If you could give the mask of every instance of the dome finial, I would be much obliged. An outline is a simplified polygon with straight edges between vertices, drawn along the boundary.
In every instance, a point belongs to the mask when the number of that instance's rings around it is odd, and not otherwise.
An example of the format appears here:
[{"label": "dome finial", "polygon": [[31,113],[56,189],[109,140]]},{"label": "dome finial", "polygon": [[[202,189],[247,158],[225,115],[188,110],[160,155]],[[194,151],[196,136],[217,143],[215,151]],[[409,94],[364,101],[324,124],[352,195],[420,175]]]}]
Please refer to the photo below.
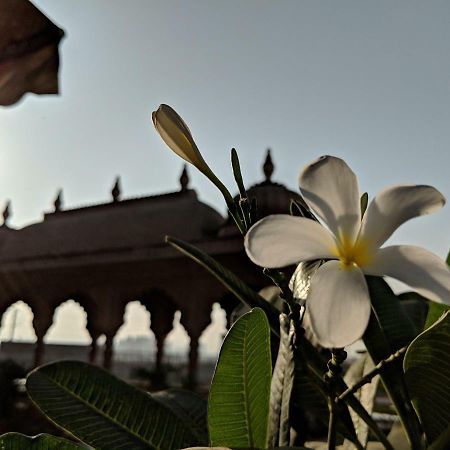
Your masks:
[{"label": "dome finial", "polygon": [[181,190],[181,192],[184,192],[188,190],[188,186],[190,181],[187,166],[187,164],[184,164],[182,172],[179,179]]},{"label": "dome finial", "polygon": [[8,226],[8,222],[11,215],[11,201],[9,200],[7,200],[3,212],[3,226],[7,227]]},{"label": "dome finial", "polygon": [[62,204],[63,202],[62,197],[62,193],[63,193],[62,189],[60,189],[57,191],[57,195],[54,201],[54,212],[60,212],[62,209]]},{"label": "dome finial", "polygon": [[118,175],[115,179],[115,182],[113,187],[111,191],[112,199],[113,197],[113,202],[119,202],[120,200],[121,195],[120,178]]},{"label": "dome finial", "polygon": [[267,182],[271,182],[271,177],[274,171],[274,165],[271,156],[271,149],[269,148],[268,147],[265,160],[263,166],[263,170],[265,177],[265,181]]}]

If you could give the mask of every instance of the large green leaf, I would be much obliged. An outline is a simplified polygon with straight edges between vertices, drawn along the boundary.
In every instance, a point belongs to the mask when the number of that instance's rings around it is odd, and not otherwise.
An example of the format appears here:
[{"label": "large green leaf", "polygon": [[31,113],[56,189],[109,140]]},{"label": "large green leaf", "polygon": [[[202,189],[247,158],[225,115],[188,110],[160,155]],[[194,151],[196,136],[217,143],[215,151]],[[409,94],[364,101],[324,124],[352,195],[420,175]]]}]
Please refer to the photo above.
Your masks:
[{"label": "large green leaf", "polygon": [[294,355],[292,345],[292,339],[293,331],[290,325],[290,320],[286,314],[280,314],[280,341],[278,353],[272,377],[271,387],[270,402],[269,431],[269,445],[273,447],[290,444],[290,404],[295,370]]},{"label": "large green leaf", "polygon": [[181,419],[197,438],[196,444],[201,445],[207,445],[209,441],[207,423],[207,402],[205,398],[194,392],[183,389],[175,388],[156,392],[151,394],[152,398],[160,402],[171,410],[176,415]]},{"label": "large green leaf", "polygon": [[32,437],[26,436],[19,433],[8,433],[0,436],[0,449],[3,450],[80,450],[88,448],[62,438],[46,434],[42,434]]},{"label": "large green leaf", "polygon": [[366,278],[369,289],[373,310],[379,324],[381,325],[383,333],[389,347],[388,354],[384,355],[386,349],[380,349],[379,357],[383,359],[392,353],[409,344],[418,334],[412,321],[404,309],[402,303],[394,293],[385,280],[379,277],[367,276]]},{"label": "large green leaf", "polygon": [[125,383],[102,369],[85,363],[72,361],[63,361],[39,367],[29,374],[26,385],[30,397],[45,414],[58,425],[97,450],[120,450],[177,449],[196,444],[196,438],[188,426],[167,408],[144,392]]},{"label": "large green leaf", "polygon": [[197,248],[183,241],[166,235],[166,241],[175,248],[195,261],[202,266],[212,274],[242,302],[251,308],[256,307],[263,309],[269,321],[272,330],[277,336],[279,333],[279,311],[272,305],[268,303],[265,299],[250,288],[232,272],[217,261]]},{"label": "large green leaf", "polygon": [[[400,300],[392,291],[386,282],[382,278],[367,276],[367,280],[373,311],[363,339],[367,349],[373,361],[377,364],[410,343],[416,337],[416,330],[412,322],[404,310]],[[418,419],[411,404],[402,369],[402,361],[399,357],[397,360],[387,365],[381,373],[381,379],[393,403],[404,426],[413,450],[420,448],[421,430]]]},{"label": "large green leaf", "polygon": [[430,443],[439,437],[448,427],[450,422],[450,312],[446,312],[444,316],[431,327],[418,336],[410,345],[404,359],[404,367],[406,380],[413,403],[420,418],[427,438]]},{"label": "large green leaf", "polygon": [[221,349],[210,391],[208,405],[208,423],[211,446],[225,446],[237,448],[267,448],[267,439],[270,393],[271,375],[272,371],[270,347],[270,332],[267,319],[262,309],[256,308],[242,316],[235,322],[226,336]]}]

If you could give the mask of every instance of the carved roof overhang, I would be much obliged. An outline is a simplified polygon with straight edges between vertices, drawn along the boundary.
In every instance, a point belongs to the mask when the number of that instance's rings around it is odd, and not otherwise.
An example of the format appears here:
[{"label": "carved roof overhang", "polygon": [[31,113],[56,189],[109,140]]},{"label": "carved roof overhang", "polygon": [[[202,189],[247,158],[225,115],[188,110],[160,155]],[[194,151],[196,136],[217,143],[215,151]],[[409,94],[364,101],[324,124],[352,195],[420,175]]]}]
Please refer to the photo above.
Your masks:
[{"label": "carved roof overhang", "polygon": [[67,265],[89,264],[148,259],[170,258],[173,252],[164,242],[164,237],[169,234],[190,242],[207,242],[213,240],[224,221],[223,217],[212,208],[198,200],[195,190],[186,191],[151,197],[146,197],[45,214],[43,221],[15,231],[7,227],[0,228],[0,271],[19,269]]}]

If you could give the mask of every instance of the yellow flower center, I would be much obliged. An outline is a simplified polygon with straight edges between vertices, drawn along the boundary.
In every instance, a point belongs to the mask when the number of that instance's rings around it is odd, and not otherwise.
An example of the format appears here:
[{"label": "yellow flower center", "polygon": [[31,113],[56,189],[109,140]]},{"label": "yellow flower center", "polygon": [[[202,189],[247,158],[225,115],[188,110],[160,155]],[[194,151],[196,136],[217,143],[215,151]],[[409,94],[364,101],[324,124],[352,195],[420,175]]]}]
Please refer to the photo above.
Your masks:
[{"label": "yellow flower center", "polygon": [[334,250],[334,253],[340,261],[344,268],[351,268],[354,266],[362,267],[368,265],[372,260],[372,252],[367,241],[357,239],[356,242],[346,237],[344,237],[339,240],[338,244]]}]

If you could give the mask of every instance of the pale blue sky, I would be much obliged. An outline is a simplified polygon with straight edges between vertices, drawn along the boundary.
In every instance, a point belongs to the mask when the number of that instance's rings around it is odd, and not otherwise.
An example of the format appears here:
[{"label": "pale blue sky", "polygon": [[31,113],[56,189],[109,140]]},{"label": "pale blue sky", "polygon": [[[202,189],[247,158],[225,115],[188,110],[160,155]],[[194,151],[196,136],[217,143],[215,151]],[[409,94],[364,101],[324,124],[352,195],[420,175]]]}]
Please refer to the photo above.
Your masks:
[{"label": "pale blue sky", "polygon": [[[251,183],[261,180],[260,166],[267,146],[271,146],[277,169],[274,178],[295,190],[300,167],[324,153],[343,157],[359,176],[361,188],[373,195],[386,185],[401,183],[432,184],[450,198],[450,2],[446,1],[268,1],[198,1],[38,0],[36,5],[67,32],[61,47],[61,97],[27,97],[16,106],[0,110],[0,203],[12,199],[12,225],[21,226],[40,219],[43,211],[50,209],[57,189],[63,187],[65,204],[69,207],[108,200],[115,175],[121,175],[124,196],[153,194],[177,189],[181,161],[167,150],[152,128],[149,114],[162,102],[172,105],[186,119],[207,161],[228,186],[234,191],[228,160],[231,146],[238,149],[246,180]],[[450,205],[436,215],[412,221],[397,232],[392,242],[422,245],[444,257],[450,247]],[[192,185],[205,201],[224,211],[221,197],[203,176],[191,170]]]}]

